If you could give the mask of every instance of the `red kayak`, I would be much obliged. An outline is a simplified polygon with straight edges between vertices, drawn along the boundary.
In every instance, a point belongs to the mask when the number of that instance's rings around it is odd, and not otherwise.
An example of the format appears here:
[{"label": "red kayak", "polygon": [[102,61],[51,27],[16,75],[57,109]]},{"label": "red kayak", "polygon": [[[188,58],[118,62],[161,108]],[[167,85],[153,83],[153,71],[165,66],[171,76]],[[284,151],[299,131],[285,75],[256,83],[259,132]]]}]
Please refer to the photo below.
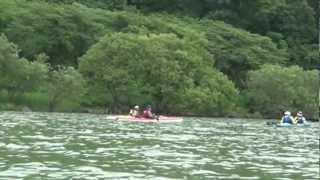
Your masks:
[{"label": "red kayak", "polygon": [[127,116],[123,115],[118,115],[120,116],[108,116],[107,119],[109,119],[117,121],[122,121],[139,122],[143,122],[147,123],[151,122],[158,123],[171,123],[182,122],[183,120],[184,119],[180,117],[164,116],[160,116],[156,119],[152,119],[140,117]]}]

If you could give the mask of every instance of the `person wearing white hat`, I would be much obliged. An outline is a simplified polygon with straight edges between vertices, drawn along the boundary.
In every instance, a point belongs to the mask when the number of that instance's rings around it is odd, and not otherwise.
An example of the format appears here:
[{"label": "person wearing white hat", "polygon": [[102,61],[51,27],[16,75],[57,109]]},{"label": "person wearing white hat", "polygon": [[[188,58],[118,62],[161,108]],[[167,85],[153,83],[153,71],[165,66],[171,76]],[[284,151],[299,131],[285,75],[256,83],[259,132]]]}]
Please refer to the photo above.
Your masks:
[{"label": "person wearing white hat", "polygon": [[295,118],[295,122],[298,124],[302,124],[306,123],[306,120],[301,111],[299,111],[298,113],[297,111],[297,116]]},{"label": "person wearing white hat", "polygon": [[133,108],[135,109],[131,109],[129,114],[134,117],[140,117],[140,111],[139,113],[140,109],[138,105],[137,105]]},{"label": "person wearing white hat", "polygon": [[281,123],[294,124],[295,122],[294,118],[291,116],[291,112],[290,111],[286,111],[284,114],[284,115],[281,120]]}]

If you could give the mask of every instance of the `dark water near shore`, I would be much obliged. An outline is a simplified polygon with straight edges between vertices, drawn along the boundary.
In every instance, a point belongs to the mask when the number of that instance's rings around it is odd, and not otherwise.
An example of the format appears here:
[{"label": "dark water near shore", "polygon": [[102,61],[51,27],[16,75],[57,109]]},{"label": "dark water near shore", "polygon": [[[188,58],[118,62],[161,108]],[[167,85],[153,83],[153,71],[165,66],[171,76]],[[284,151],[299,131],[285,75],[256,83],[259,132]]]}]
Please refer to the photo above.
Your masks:
[{"label": "dark water near shore", "polygon": [[0,117],[0,180],[17,179],[150,179],[285,179],[319,179],[319,135],[320,131],[318,123],[313,123],[307,128],[278,128],[265,126],[265,120],[217,119],[209,119],[186,118],[183,123],[163,124],[151,124],[120,122],[112,122],[101,115],[71,114],[27,113],[1,112]]}]

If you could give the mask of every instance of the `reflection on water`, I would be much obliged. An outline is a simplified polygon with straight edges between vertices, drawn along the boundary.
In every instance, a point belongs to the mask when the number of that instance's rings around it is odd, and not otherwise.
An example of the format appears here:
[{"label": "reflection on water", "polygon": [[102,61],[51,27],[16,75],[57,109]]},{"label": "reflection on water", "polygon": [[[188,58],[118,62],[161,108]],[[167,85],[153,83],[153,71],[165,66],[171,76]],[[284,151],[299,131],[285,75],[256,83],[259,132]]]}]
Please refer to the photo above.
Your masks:
[{"label": "reflection on water", "polygon": [[73,114],[19,113],[5,112],[0,114],[0,180],[15,179],[247,179],[319,179],[319,124],[313,124],[307,128],[277,128],[265,126],[264,120],[198,119],[187,118],[183,123],[169,124],[150,124],[107,121],[103,115]]}]

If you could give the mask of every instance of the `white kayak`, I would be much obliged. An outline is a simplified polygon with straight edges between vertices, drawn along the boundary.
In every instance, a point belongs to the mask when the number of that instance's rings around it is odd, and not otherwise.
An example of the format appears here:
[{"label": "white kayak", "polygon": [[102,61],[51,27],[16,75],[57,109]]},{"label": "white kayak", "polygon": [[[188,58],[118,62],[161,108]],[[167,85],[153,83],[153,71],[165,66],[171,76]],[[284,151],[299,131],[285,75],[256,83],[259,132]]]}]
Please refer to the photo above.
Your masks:
[{"label": "white kayak", "polygon": [[153,123],[173,123],[182,122],[183,120],[184,119],[180,117],[166,116],[160,116],[156,119],[152,119],[140,117],[135,117],[127,115],[117,115],[115,116],[107,116],[107,119],[118,121],[123,121],[136,122]]}]

